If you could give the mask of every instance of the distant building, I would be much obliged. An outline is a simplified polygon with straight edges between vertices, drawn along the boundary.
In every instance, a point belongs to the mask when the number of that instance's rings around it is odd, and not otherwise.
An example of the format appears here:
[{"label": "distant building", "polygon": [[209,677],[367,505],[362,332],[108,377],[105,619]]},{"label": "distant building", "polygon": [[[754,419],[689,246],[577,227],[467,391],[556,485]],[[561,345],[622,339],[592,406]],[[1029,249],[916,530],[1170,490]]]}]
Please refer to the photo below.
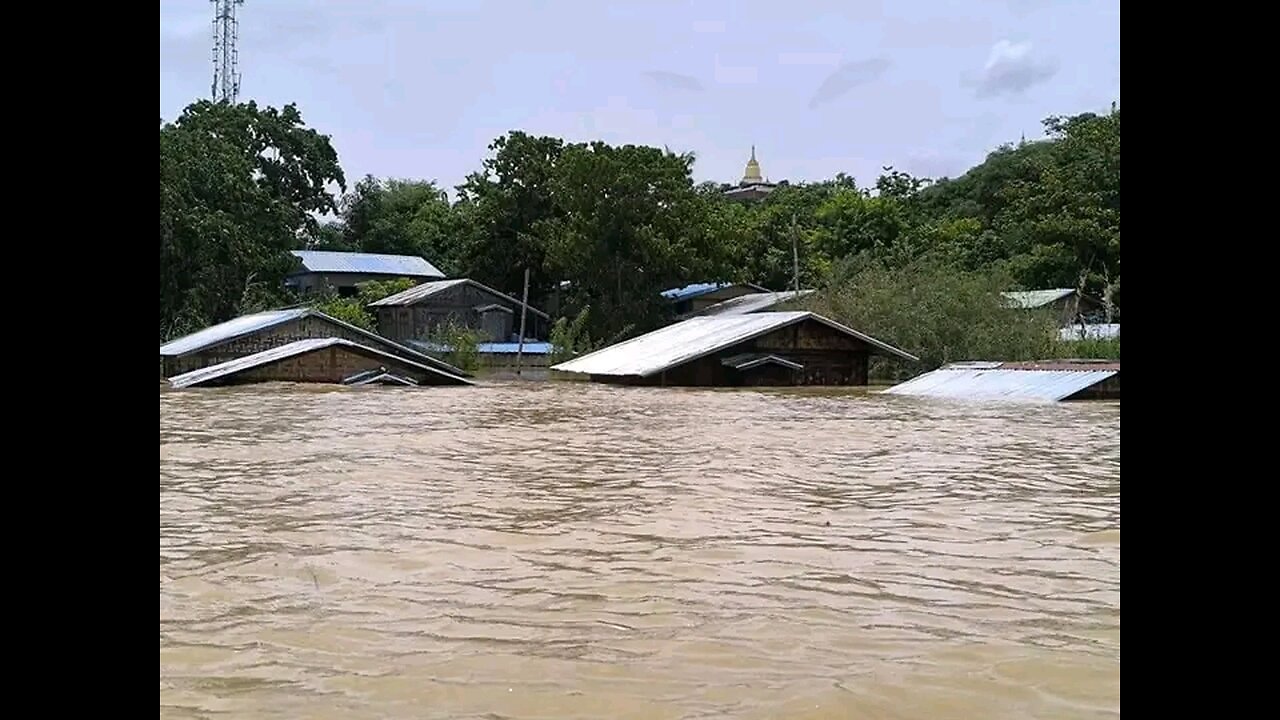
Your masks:
[{"label": "distant building", "polygon": [[809,312],[763,312],[741,315],[695,317],[560,364],[551,370],[589,376],[592,381],[634,385],[722,386],[867,385],[870,355],[876,354],[917,361],[914,356],[857,331]]},{"label": "distant building", "polygon": [[685,315],[698,312],[718,303],[745,295],[772,292],[766,288],[750,283],[726,283],[697,283],[678,288],[674,288],[663,291],[661,295],[673,304],[673,310],[676,315]]},{"label": "distant building", "polygon": [[291,308],[242,316],[160,345],[161,377],[168,378],[294,343],[301,340],[340,338],[453,375],[466,377],[466,373],[451,365],[310,308]]},{"label": "distant building", "polygon": [[773,292],[761,292],[745,294],[722,301],[692,312],[679,319],[684,319],[695,316],[726,315],[740,315],[775,310],[781,306],[785,309],[786,304],[797,300],[813,293],[812,289],[803,289],[798,292],[793,291]]},{"label": "distant building", "polygon": [[304,250],[291,253],[299,260],[296,269],[286,276],[286,285],[304,294],[323,292],[327,288],[333,288],[339,296],[350,297],[357,295],[359,284],[371,281],[409,279],[417,282],[445,278],[444,274],[424,259],[417,256],[327,251],[314,251]]},{"label": "distant building", "polygon": [[743,177],[736,188],[725,191],[725,196],[732,200],[749,202],[761,200],[774,190],[777,184],[766,181],[755,155],[755,148],[753,144],[750,158],[746,166]]},{"label": "distant building", "polygon": [[[428,340],[435,331],[452,323],[482,333],[481,342],[508,343],[519,340],[521,301],[471,279],[453,279],[425,283],[373,303],[369,307],[376,313],[378,332],[385,337],[401,342]],[[550,330],[550,319],[546,313],[529,305],[526,317],[525,339],[546,338]]]},{"label": "distant building", "polygon": [[1052,308],[1056,315],[1059,327],[1086,322],[1099,322],[1104,319],[1105,308],[1102,302],[1093,298],[1080,294],[1077,290],[1068,288],[1005,292],[1002,294],[1012,306],[1027,309]]},{"label": "distant building", "polygon": [[170,378],[170,384],[176,388],[248,384],[266,382],[328,383],[350,385],[367,385],[371,384],[409,386],[432,385],[471,385],[469,381],[459,376],[345,339],[329,337],[300,340],[215,365],[198,369]]}]

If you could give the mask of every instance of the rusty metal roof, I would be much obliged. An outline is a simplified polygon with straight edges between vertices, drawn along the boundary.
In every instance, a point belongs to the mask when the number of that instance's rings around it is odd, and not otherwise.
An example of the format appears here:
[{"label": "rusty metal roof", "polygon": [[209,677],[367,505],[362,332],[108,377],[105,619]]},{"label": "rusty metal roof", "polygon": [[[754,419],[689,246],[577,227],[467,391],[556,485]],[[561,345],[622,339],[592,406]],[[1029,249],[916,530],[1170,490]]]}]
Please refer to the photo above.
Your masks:
[{"label": "rusty metal roof", "polygon": [[697,317],[682,321],[552,367],[556,371],[609,376],[650,376],[790,325],[811,319],[867,343],[880,352],[912,360],[918,359],[897,348],[828,319],[809,312],[765,312],[742,315]]},{"label": "rusty metal roof", "polygon": [[175,388],[192,387],[237,374],[255,368],[292,357],[336,346],[351,348],[370,353],[390,361],[410,366],[422,371],[453,380],[457,384],[473,384],[464,378],[372,348],[341,338],[313,338],[297,341],[250,355],[233,359],[226,362],[192,371],[170,378],[170,384]]},{"label": "rusty metal roof", "polygon": [[956,363],[917,377],[886,390],[888,394],[958,399],[1011,400],[1020,401],[1059,401],[1070,397],[1119,373],[1119,362],[1060,361],[1010,363],[988,362]]}]

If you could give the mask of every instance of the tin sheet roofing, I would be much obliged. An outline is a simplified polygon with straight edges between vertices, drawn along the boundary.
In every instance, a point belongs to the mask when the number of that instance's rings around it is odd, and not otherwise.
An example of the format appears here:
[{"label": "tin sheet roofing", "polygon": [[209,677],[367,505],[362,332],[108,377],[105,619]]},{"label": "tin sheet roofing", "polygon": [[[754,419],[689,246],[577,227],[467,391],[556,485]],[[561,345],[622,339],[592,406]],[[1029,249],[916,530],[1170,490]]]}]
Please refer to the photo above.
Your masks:
[{"label": "tin sheet roofing", "polygon": [[[490,342],[477,344],[477,352],[483,354],[508,354],[513,355],[517,354],[519,343],[513,342]],[[523,355],[541,355],[550,354],[553,350],[551,343],[543,341],[526,341],[523,345]],[[409,341],[414,347],[424,351],[437,352],[449,352],[453,349],[446,344],[417,340]]]},{"label": "tin sheet roofing", "polygon": [[409,359],[428,365],[447,374],[468,377],[467,373],[449,364],[381,336],[328,315],[312,308],[301,307],[253,314],[239,317],[174,340],[160,346],[160,357],[178,357],[208,349],[232,340],[287,322],[310,316],[320,317],[355,334],[368,338],[372,343],[395,348],[406,353]]},{"label": "tin sheet roofing", "polygon": [[[412,288],[371,303],[369,307],[385,307],[413,305],[431,296],[459,285],[468,284],[506,300],[517,309],[521,306],[520,300],[474,280],[466,278],[453,279],[423,283]],[[528,312],[549,320],[549,315],[529,304]]]},{"label": "tin sheet roofing", "polygon": [[461,377],[340,338],[311,338],[297,341],[260,352],[182,374],[169,379],[174,388],[190,387],[206,383],[278,361],[335,346],[343,346],[356,349],[398,363],[411,366],[419,370],[454,380],[458,384],[472,384]]},{"label": "tin sheet roofing", "polygon": [[308,308],[292,308],[258,313],[242,316],[201,330],[171,341],[160,346],[160,355],[164,357],[177,357],[207,348],[290,321],[302,318],[312,311]]},{"label": "tin sheet roofing", "polygon": [[899,384],[885,391],[890,394],[944,398],[1025,401],[1057,401],[1065,399],[1119,373],[1119,363],[1082,363],[1058,362],[1013,364],[1003,363],[968,363],[949,365]]},{"label": "tin sheet roofing", "polygon": [[1041,307],[1074,294],[1076,290],[1068,288],[1004,292],[1001,294],[1009,300],[1014,306],[1029,309]]},{"label": "tin sheet roofing", "polygon": [[419,256],[329,251],[316,251],[302,250],[292,252],[301,262],[302,267],[306,272],[329,273],[373,274],[406,277],[439,278],[445,277],[444,273]]},{"label": "tin sheet roofing", "polygon": [[814,292],[814,290],[802,290],[797,293],[793,291],[756,293],[736,297],[715,304],[694,313],[690,313],[688,317],[719,315],[738,315],[765,311],[785,302],[806,296]]},{"label": "tin sheet roofing", "polygon": [[689,299],[703,295],[725,288],[740,285],[748,287],[759,292],[769,292],[767,288],[749,283],[741,283],[724,282],[720,283],[697,283],[678,288],[674,288],[663,291],[660,295],[669,300],[676,301]]},{"label": "tin sheet roofing", "polygon": [[879,351],[912,360],[918,358],[871,337],[809,312],[766,312],[743,315],[698,317],[685,320],[555,366],[553,370],[594,375],[647,377],[790,325],[811,319],[866,342]]}]

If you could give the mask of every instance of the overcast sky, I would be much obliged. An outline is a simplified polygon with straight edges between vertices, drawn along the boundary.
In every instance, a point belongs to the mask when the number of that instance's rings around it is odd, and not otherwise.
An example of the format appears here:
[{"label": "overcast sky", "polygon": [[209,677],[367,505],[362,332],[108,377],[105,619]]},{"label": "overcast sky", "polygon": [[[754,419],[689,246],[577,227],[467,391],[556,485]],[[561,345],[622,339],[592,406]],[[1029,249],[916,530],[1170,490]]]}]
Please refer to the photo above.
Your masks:
[{"label": "overcast sky", "polygon": [[[1040,121],[1047,115],[1106,110],[1120,95],[1120,0],[785,0],[344,0],[248,0],[239,8],[241,99],[277,106],[296,101],[308,125],[332,137],[349,183],[363,176],[434,179],[450,189],[479,166],[492,139],[512,129],[567,138],[663,146],[696,153],[695,179],[737,182],[753,143],[769,180],[821,180],[843,171],[870,185],[885,164],[928,177],[960,174],[1000,143],[1042,136]],[[160,115],[166,122],[190,102],[210,96],[213,5],[207,0],[160,0]]]}]

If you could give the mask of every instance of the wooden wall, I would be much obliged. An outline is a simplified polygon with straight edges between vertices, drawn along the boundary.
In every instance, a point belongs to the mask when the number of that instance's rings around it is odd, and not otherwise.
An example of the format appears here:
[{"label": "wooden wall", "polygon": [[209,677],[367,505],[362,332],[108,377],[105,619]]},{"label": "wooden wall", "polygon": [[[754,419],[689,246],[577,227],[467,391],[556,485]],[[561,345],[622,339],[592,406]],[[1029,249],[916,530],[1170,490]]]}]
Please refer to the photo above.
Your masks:
[{"label": "wooden wall", "polygon": [[[433,294],[410,306],[377,307],[378,333],[396,341],[426,340],[438,329],[447,326],[450,321],[482,334],[481,342],[508,342],[519,330],[520,303],[467,283],[461,283]],[[549,331],[549,322],[530,311],[526,316],[525,339],[546,338]],[[493,310],[482,313],[475,308],[497,304],[511,311]]]}]

